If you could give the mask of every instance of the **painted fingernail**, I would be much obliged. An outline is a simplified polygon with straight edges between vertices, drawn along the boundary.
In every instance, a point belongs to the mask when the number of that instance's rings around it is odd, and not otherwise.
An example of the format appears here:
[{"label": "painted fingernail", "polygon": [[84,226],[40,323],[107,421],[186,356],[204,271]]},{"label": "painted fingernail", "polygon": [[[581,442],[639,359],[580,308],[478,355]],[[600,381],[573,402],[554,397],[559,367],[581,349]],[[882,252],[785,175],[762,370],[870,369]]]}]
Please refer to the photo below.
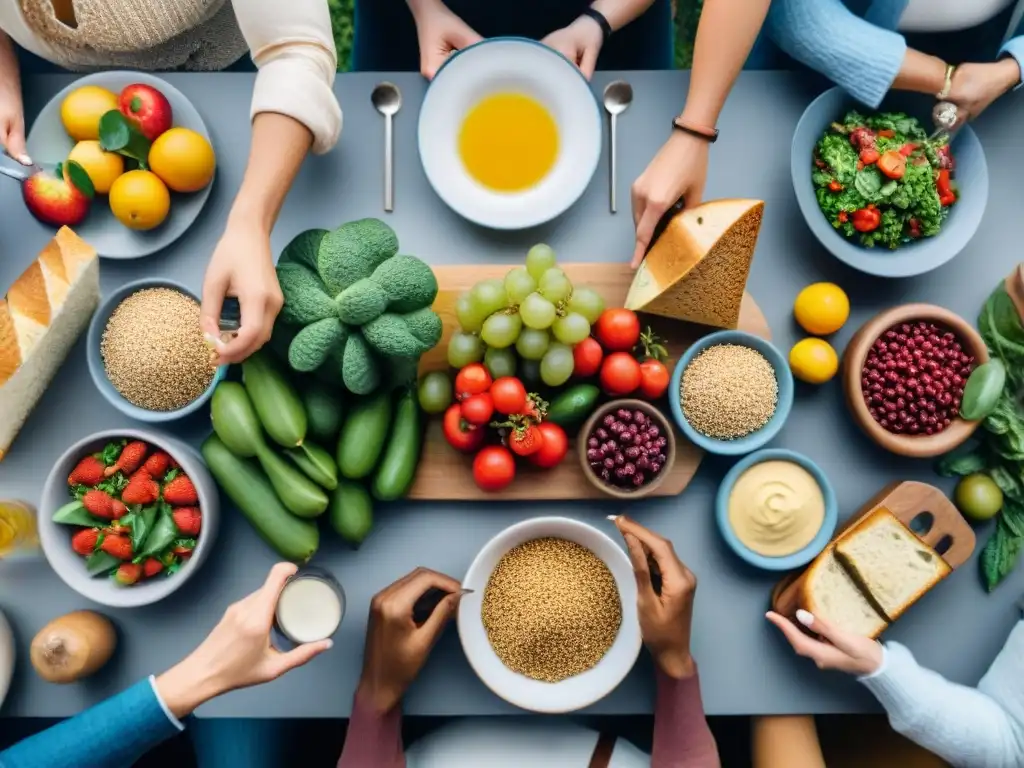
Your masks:
[{"label": "painted fingernail", "polygon": [[462,588],[460,591],[460,596],[468,595],[469,594],[473,594],[475,590],[467,588]]},{"label": "painted fingernail", "polygon": [[613,515],[607,515],[606,518],[608,520],[614,522],[620,517],[620,515],[616,515],[612,514]]},{"label": "painted fingernail", "polygon": [[214,347],[219,349],[224,347],[225,345],[224,341],[220,338],[208,332],[204,334],[204,340],[209,344]]},{"label": "painted fingernail", "polygon": [[330,638],[325,641],[325,650],[330,650],[333,646],[333,642]]},{"label": "painted fingernail", "polygon": [[19,154],[15,159],[20,163],[27,166],[33,164],[32,158],[26,154]]},{"label": "painted fingernail", "polygon": [[803,609],[798,609],[796,613],[796,620],[806,627],[810,627],[815,621],[814,616],[809,612]]}]

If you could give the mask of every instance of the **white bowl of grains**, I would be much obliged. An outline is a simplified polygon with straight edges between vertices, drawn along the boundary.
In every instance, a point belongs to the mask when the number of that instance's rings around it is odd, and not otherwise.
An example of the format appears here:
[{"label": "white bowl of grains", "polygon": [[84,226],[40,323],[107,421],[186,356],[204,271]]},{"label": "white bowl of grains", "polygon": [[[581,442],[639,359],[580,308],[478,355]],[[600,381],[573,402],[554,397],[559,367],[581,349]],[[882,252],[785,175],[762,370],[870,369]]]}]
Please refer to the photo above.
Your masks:
[{"label": "white bowl of grains", "polygon": [[590,525],[564,517],[538,517],[513,525],[489,540],[471,564],[462,587],[475,590],[461,599],[457,622],[463,648],[471,667],[493,693],[520,708],[543,713],[566,713],[594,704],[615,689],[634,666],[641,646],[635,579],[629,558],[620,545]]},{"label": "white bowl of grains", "polygon": [[216,385],[226,375],[227,367],[214,365],[200,326],[200,301],[187,288],[171,280],[154,278],[127,284],[105,299],[91,320],[87,336],[87,361],[92,379],[103,396],[126,415],[144,422],[167,422],[191,414],[209,400]]}]

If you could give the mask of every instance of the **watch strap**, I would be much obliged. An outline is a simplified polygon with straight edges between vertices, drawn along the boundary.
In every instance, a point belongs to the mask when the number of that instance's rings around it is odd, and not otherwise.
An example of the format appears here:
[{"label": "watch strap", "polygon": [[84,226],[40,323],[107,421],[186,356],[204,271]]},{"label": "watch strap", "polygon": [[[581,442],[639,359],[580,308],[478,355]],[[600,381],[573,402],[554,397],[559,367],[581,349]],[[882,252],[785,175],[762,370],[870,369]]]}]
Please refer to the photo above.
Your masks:
[{"label": "watch strap", "polygon": [[952,79],[956,69],[956,65],[947,64],[945,71],[943,88],[935,95],[937,100],[942,101],[947,99],[951,91],[952,85]]},{"label": "watch strap", "polygon": [[584,9],[581,15],[591,18],[598,24],[602,31],[603,41],[607,42],[613,31],[608,19],[599,11],[591,7]]},{"label": "watch strap", "polygon": [[672,124],[673,129],[677,130],[690,135],[704,140],[710,143],[715,143],[719,135],[719,129],[704,129],[695,127],[686,123],[679,117],[673,119]]}]

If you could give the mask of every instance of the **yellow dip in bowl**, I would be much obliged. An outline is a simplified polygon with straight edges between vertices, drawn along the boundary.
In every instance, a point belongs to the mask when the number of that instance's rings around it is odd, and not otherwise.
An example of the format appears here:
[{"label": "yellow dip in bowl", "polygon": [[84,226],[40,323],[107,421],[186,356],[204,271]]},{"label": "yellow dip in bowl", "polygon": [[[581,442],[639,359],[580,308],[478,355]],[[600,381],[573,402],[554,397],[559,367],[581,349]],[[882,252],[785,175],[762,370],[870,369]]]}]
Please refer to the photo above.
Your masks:
[{"label": "yellow dip in bowl", "polygon": [[825,521],[826,507],[824,492],[813,475],[806,469],[793,461],[781,460],[767,460],[752,465],[741,473],[732,487],[727,499],[727,520],[733,532],[742,545],[754,552],[767,557],[784,557],[800,551],[812,543]]}]

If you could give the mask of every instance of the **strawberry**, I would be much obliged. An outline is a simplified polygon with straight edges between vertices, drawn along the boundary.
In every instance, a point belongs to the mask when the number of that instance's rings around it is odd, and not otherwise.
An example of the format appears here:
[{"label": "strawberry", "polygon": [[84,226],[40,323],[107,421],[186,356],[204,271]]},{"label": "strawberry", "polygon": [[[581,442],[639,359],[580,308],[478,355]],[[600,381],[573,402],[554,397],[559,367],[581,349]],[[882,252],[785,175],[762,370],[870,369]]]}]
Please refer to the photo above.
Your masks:
[{"label": "strawberry", "polygon": [[171,458],[166,452],[158,451],[148,457],[142,466],[153,478],[157,479],[162,478],[167,472],[170,467]]},{"label": "strawberry", "polygon": [[104,478],[104,472],[105,468],[102,462],[94,456],[89,455],[79,461],[69,476],[68,481],[69,486],[79,485],[83,485],[92,487],[100,483]]},{"label": "strawberry", "polygon": [[196,507],[181,507],[174,509],[172,516],[175,524],[183,536],[193,537],[198,536],[200,532],[202,519],[200,510]]},{"label": "strawberry", "polygon": [[189,557],[193,552],[194,548],[191,544],[187,545],[183,544],[173,546],[172,553],[181,557]]},{"label": "strawberry", "polygon": [[161,572],[164,568],[164,564],[159,560],[153,557],[150,557],[142,564],[144,577],[149,578]]},{"label": "strawberry", "polygon": [[144,470],[137,470],[130,478],[128,483],[122,491],[121,496],[122,502],[126,504],[139,504],[146,505],[154,503],[159,498],[159,484]]},{"label": "strawberry", "polygon": [[[96,489],[86,491],[81,500],[86,511],[96,517],[108,520],[114,519],[116,517],[114,505],[115,501],[110,495],[103,491]],[[121,509],[125,506],[119,502]]]},{"label": "strawberry", "polygon": [[105,535],[130,535],[132,530],[131,526],[123,524],[118,520],[115,520],[108,526],[103,531]]},{"label": "strawberry", "polygon": [[128,537],[120,535],[113,535],[105,537],[100,545],[101,550],[120,560],[130,560],[132,557],[132,546],[131,541]]},{"label": "strawberry", "polygon": [[94,553],[100,532],[97,528],[87,528],[80,530],[72,536],[71,543],[71,547],[75,553],[84,556],[88,556]]},{"label": "strawberry", "polygon": [[112,510],[114,519],[118,519],[127,514],[128,510],[124,503],[115,498],[112,501]]},{"label": "strawberry", "polygon": [[121,585],[128,586],[133,585],[139,581],[142,576],[143,570],[143,565],[126,562],[120,565],[115,573],[114,579]]},{"label": "strawberry", "polygon": [[104,476],[109,477],[120,471],[127,476],[131,475],[141,466],[145,459],[148,451],[148,447],[146,443],[141,441],[131,441],[122,450],[116,462],[110,466],[106,467],[104,471]]},{"label": "strawberry", "polygon": [[195,506],[198,502],[198,497],[194,485],[187,475],[182,474],[175,477],[166,484],[163,489],[163,497],[165,501],[174,506]]}]

